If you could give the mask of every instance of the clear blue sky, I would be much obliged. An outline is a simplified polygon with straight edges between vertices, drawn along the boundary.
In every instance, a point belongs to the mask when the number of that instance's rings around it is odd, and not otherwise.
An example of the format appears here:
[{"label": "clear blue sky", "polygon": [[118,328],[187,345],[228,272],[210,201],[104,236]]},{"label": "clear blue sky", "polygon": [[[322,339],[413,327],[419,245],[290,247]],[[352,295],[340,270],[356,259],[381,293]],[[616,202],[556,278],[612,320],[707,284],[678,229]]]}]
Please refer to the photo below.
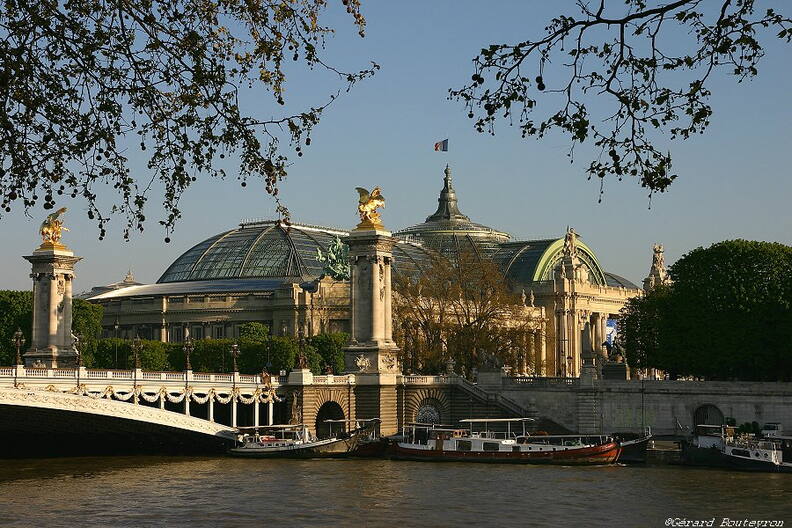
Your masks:
[{"label": "clear blue sky", "polygon": [[[365,81],[327,111],[302,159],[297,158],[281,191],[295,221],[350,228],[356,223],[356,186],[381,186],[388,201],[383,220],[392,231],[421,221],[435,209],[445,163],[451,164],[461,209],[475,221],[507,231],[517,239],[561,235],[568,224],[574,226],[608,270],[639,282],[649,270],[652,242],[664,242],[669,264],[691,249],[735,237],[792,243],[792,181],[790,177],[792,72],[789,67],[792,48],[770,38],[758,79],[737,85],[731,77],[717,77],[712,84],[714,116],[708,135],[670,144],[679,178],[667,193],[655,196],[649,210],[646,191],[631,181],[607,183],[603,202],[598,204],[599,183],[585,181],[585,158],[571,165],[565,154],[569,144],[559,138],[520,140],[517,130],[500,125],[494,138],[474,132],[461,104],[446,100],[447,88],[460,86],[472,75],[471,59],[485,44],[537,37],[553,15],[576,12],[574,2],[437,0],[404,0],[397,2],[364,0],[368,26],[366,39],[358,38],[346,16],[334,15],[328,21],[339,27],[339,34],[327,43],[331,61],[354,70],[374,59],[383,69],[372,79]],[[241,218],[272,217],[275,206],[260,186],[208,180],[195,185],[182,200],[183,217],[169,245],[163,244],[155,195],[149,204],[147,232],[124,242],[117,226],[111,226],[107,240],[98,242],[96,228],[86,217],[84,204],[66,200],[57,205],[70,207],[65,223],[72,229],[63,239],[84,260],[78,264],[75,292],[121,279],[130,266],[140,282],[153,282],[178,255],[201,240],[237,225]],[[0,289],[29,289],[29,264],[21,258],[38,246],[37,227],[46,213],[40,208],[29,219],[18,210],[0,220],[3,250],[0,256]],[[291,103],[319,103],[330,88],[300,73],[288,85]],[[787,2],[757,0],[758,7],[790,10]],[[449,153],[432,152],[433,142],[449,137]],[[252,96],[249,104],[269,104],[269,98]],[[134,160],[138,175],[146,176],[143,162]]]}]

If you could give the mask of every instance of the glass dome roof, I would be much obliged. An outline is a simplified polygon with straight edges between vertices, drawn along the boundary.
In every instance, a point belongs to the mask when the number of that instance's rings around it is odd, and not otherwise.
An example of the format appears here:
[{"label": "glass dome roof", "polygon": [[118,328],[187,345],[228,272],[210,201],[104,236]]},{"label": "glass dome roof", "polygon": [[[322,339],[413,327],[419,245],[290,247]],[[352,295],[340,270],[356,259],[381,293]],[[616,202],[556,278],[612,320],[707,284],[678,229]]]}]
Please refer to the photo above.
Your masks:
[{"label": "glass dome roof", "polygon": [[[323,264],[317,260],[317,248],[325,252],[336,239],[347,236],[347,232],[321,227],[298,224],[285,225],[278,221],[242,223],[239,228],[210,237],[191,248],[173,262],[157,282],[162,283],[224,279],[267,278],[308,280],[323,274]],[[393,247],[394,269],[416,274],[429,258],[427,251],[415,244],[401,241]]]}]

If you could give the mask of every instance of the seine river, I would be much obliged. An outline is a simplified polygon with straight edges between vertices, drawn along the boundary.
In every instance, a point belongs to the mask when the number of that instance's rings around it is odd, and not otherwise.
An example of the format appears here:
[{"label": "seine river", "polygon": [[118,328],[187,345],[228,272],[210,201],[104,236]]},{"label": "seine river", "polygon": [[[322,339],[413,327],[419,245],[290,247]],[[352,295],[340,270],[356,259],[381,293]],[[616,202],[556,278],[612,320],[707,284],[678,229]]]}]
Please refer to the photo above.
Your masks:
[{"label": "seine river", "polygon": [[792,527],[792,474],[757,474],[668,466],[590,468],[397,462],[380,460],[245,460],[229,458],[98,457],[0,461],[0,525],[5,526],[272,526],[428,526],[432,527],[503,526],[633,526],[637,527],[686,526],[685,522],[715,519],[713,526],[723,526],[724,521],[781,520]]}]

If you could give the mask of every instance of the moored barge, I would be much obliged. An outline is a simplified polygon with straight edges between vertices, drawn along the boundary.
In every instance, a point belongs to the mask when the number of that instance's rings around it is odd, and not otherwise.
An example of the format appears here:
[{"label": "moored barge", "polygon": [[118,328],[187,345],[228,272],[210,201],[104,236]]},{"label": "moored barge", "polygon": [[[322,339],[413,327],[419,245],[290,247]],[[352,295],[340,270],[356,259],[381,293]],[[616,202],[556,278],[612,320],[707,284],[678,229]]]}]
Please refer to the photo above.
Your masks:
[{"label": "moored barge", "polygon": [[[611,437],[603,435],[543,435],[531,436],[524,433],[520,435],[511,432],[511,425],[523,425],[532,419],[526,418],[502,419],[461,420],[469,425],[470,429],[459,429],[413,424],[406,427],[401,436],[391,444],[390,457],[397,460],[507,463],[573,465],[602,465],[615,463],[621,450],[619,443]],[[486,429],[489,422],[507,426],[507,432],[493,432]],[[485,424],[485,430],[478,432],[474,431],[475,424]]]}]

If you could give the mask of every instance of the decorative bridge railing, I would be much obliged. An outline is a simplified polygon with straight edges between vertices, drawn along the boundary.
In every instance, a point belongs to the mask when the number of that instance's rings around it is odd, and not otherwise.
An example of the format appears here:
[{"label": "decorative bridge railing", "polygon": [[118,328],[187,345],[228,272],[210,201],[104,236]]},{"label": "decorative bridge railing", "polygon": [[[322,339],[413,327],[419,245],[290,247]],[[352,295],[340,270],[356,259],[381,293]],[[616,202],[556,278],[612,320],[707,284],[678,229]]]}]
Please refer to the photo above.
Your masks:
[{"label": "decorative bridge railing", "polygon": [[[108,380],[138,381],[142,384],[155,381],[164,382],[167,386],[175,382],[182,384],[186,382],[197,385],[205,383],[235,385],[241,388],[257,387],[266,384],[261,375],[247,375],[236,373],[210,373],[186,371],[162,371],[127,370],[81,369],[67,368],[56,369],[21,367],[0,367],[0,384],[4,384],[16,377],[20,381],[69,380],[79,381],[85,384],[101,383]],[[276,388],[287,383],[287,376],[272,376],[269,383]],[[346,376],[335,376],[338,381]]]},{"label": "decorative bridge railing", "polygon": [[505,387],[506,385],[515,386],[538,386],[545,387],[562,386],[566,387],[579,385],[579,378],[565,377],[545,377],[523,376],[509,376],[501,378]]},{"label": "decorative bridge railing", "polygon": [[83,396],[96,400],[101,399],[116,400],[136,404],[158,404],[161,410],[166,410],[166,403],[180,404],[182,413],[191,417],[191,404],[206,405],[205,416],[210,422],[215,422],[215,404],[230,405],[230,426],[237,427],[238,404],[253,406],[251,425],[260,426],[259,404],[267,404],[267,424],[273,423],[273,403],[284,400],[277,395],[277,389],[287,384],[287,376],[273,376],[268,379],[261,375],[248,375],[237,373],[208,373],[187,371],[175,372],[144,371],[140,369],[128,370],[107,370],[80,368],[65,368],[57,369],[20,367],[0,367],[0,388],[12,388]]}]

